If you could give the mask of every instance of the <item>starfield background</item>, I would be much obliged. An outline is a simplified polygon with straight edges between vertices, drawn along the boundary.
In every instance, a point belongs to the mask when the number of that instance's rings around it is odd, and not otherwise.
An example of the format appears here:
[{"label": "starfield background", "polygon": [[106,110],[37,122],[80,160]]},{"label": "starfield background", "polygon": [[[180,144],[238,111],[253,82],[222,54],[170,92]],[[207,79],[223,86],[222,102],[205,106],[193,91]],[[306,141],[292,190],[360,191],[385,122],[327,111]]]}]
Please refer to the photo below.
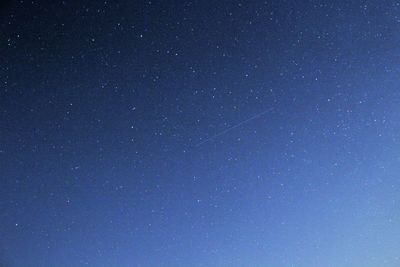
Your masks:
[{"label": "starfield background", "polygon": [[317,267],[400,267],[400,1],[226,1],[166,1],[24,1],[2,1],[0,8],[0,267],[35,267],[226,266]]}]

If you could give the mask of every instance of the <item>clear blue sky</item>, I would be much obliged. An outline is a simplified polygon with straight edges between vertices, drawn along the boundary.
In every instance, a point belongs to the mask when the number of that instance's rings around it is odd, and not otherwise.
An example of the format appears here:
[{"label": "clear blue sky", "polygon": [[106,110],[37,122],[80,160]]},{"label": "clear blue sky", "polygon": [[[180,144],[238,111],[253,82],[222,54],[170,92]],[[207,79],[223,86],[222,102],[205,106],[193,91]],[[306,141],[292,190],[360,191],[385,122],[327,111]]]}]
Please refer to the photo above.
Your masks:
[{"label": "clear blue sky", "polygon": [[398,267],[400,261],[400,2],[392,1],[120,1],[5,1],[0,7],[0,267],[118,267],[187,266],[266,267]]}]

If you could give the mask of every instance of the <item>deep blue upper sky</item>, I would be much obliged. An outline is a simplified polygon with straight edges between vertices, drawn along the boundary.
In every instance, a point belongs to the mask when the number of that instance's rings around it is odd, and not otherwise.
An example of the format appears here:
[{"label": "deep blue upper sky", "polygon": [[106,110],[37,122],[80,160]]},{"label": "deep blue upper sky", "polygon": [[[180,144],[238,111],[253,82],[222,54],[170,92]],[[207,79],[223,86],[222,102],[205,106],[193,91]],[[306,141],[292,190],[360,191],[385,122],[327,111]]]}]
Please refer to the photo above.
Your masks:
[{"label": "deep blue upper sky", "polygon": [[400,1],[227,1],[109,1],[2,1],[0,8],[0,267],[108,267],[155,266],[388,267],[400,267]]}]

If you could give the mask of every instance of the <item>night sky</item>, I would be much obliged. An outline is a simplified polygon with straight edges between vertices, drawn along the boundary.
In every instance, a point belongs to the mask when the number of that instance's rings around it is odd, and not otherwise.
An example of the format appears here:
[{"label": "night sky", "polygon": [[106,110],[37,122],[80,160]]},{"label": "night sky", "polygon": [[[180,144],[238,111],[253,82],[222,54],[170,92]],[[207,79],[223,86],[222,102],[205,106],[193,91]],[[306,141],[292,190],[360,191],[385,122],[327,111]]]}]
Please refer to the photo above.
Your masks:
[{"label": "night sky", "polygon": [[206,0],[126,1],[2,1],[0,8],[0,267],[128,267],[133,266],[302,267],[400,267],[400,1],[298,1],[292,0],[260,1]]}]

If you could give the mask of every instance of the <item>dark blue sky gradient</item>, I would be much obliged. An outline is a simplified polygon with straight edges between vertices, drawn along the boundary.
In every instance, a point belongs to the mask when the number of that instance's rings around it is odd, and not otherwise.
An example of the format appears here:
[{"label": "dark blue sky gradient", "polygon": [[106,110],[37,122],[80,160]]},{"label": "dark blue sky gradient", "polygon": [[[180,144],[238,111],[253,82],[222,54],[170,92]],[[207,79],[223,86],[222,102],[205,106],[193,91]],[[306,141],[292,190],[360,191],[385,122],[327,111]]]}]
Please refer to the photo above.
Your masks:
[{"label": "dark blue sky gradient", "polygon": [[398,267],[400,262],[400,1],[228,1],[8,1],[0,6],[0,267],[78,267],[83,266],[106,267],[151,266]]}]

